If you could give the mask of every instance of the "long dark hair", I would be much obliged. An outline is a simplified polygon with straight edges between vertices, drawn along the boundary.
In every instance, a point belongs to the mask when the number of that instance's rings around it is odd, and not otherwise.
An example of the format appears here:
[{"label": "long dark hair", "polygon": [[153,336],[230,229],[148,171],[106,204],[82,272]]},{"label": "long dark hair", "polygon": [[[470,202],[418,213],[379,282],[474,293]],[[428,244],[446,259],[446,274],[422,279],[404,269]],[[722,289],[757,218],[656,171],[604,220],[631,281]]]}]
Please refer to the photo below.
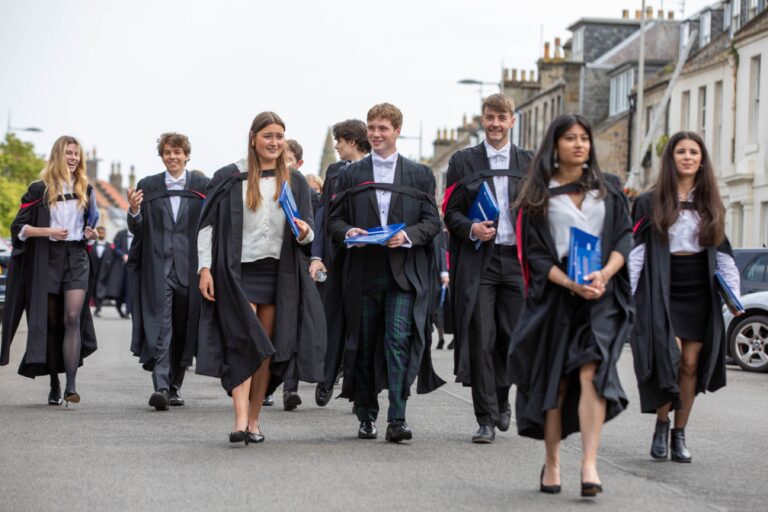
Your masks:
[{"label": "long dark hair", "polygon": [[717,246],[725,240],[725,208],[720,195],[712,163],[704,143],[700,136],[694,132],[682,131],[674,134],[667,143],[661,161],[661,165],[656,181],[652,187],[653,203],[653,222],[660,235],[666,240],[669,228],[677,221],[680,209],[680,202],[678,196],[678,173],[674,158],[674,149],[683,140],[691,140],[699,146],[701,154],[701,166],[694,178],[693,201],[700,218],[699,231],[699,244],[704,247]]},{"label": "long dark hair", "polygon": [[577,124],[581,126],[589,136],[590,144],[588,166],[584,171],[578,183],[583,193],[593,188],[593,183],[598,182],[599,197],[604,197],[606,193],[604,177],[598,165],[592,128],[588,120],[583,116],[575,114],[565,114],[557,117],[550,125],[538,151],[535,156],[514,207],[518,208],[523,207],[532,217],[542,217],[546,215],[548,203],[550,197],[549,182],[557,172],[555,155],[558,141],[572,127]]}]

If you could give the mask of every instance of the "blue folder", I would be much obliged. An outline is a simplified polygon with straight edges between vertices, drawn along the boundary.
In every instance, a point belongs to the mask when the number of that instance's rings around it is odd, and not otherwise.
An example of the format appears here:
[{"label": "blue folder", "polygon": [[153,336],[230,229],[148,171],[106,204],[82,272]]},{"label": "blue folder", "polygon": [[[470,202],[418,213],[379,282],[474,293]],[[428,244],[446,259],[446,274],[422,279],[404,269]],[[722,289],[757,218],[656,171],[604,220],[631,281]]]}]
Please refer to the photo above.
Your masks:
[{"label": "blue folder", "polygon": [[442,308],[445,302],[447,287],[444,283],[441,288],[441,292],[439,302],[439,308]]},{"label": "blue folder", "polygon": [[90,198],[87,214],[87,225],[95,229],[99,220],[100,216],[97,205],[95,192],[92,192]]},{"label": "blue folder", "polygon": [[715,272],[715,275],[717,288],[726,306],[733,314],[744,313],[745,309],[730,287],[729,287],[724,278],[719,272]]},{"label": "blue folder", "polygon": [[294,221],[294,219],[301,219],[295,200],[287,181],[283,183],[283,186],[279,198],[279,202],[281,205],[296,239],[300,236],[299,228]]},{"label": "blue folder", "polygon": [[392,224],[394,225],[381,226],[367,229],[368,233],[367,235],[360,235],[348,238],[343,241],[347,244],[359,244],[357,243],[382,245],[397,233],[406,227],[405,223]]},{"label": "blue folder", "polygon": [[589,284],[585,277],[591,273],[601,269],[601,253],[600,238],[574,227],[570,227],[570,240],[568,262],[568,277],[578,284]]},{"label": "blue folder", "polygon": [[[500,210],[496,199],[487,182],[483,182],[480,188],[473,204],[469,212],[468,217],[475,222],[495,221],[499,218]],[[475,243],[475,249],[478,250],[482,242],[478,239]]]}]

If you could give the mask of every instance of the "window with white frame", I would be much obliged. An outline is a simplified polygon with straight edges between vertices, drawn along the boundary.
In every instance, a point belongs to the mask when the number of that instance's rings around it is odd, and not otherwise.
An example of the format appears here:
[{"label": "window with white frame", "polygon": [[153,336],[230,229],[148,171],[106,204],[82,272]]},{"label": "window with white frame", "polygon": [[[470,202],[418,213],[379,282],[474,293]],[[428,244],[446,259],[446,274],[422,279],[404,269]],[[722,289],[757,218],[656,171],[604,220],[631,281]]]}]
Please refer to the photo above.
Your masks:
[{"label": "window with white frame", "polygon": [[705,11],[700,17],[699,47],[703,47],[710,43],[711,37],[711,11]]},{"label": "window with white frame", "polygon": [[690,23],[686,21],[680,25],[680,40],[679,45],[681,50],[686,47],[689,38],[690,32]]},{"label": "window with white frame", "polygon": [[634,73],[634,69],[631,68],[612,78],[610,85],[610,92],[609,115],[613,116],[624,112],[629,109],[629,96],[634,86],[635,77]]},{"label": "window with white frame", "polygon": [[[723,24],[722,31],[729,31],[731,27],[732,7],[731,2],[726,2],[723,7],[724,7]],[[740,0],[735,0],[738,1]]]},{"label": "window with white frame", "polygon": [[680,130],[690,130],[690,91],[683,91],[681,98],[681,111]]},{"label": "window with white frame", "polygon": [[741,4],[741,0],[733,0],[731,3],[731,24],[730,33],[732,38],[736,31],[740,28]]},{"label": "window with white frame", "polygon": [[706,86],[698,88],[697,131],[702,138],[706,141],[706,133],[707,99],[707,91]]},{"label": "window with white frame", "polygon": [[749,4],[748,19],[751,19],[750,20],[755,17],[758,12],[758,0],[749,0]]},{"label": "window with white frame", "polygon": [[753,57],[750,61],[749,90],[749,108],[748,117],[749,121],[748,138],[748,144],[756,144],[759,140],[759,133],[760,85],[761,61],[761,55]]}]

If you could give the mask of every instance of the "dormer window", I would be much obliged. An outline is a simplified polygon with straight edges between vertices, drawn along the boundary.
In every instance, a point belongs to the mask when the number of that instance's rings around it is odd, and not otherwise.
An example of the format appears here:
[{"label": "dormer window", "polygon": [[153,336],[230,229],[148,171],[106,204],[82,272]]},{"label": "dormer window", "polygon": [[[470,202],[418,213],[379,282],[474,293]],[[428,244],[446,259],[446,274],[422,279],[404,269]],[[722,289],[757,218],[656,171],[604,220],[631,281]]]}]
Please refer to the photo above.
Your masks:
[{"label": "dormer window", "polygon": [[699,47],[702,48],[710,43],[711,37],[711,11],[705,11],[700,17]]},{"label": "dormer window", "polygon": [[573,32],[572,47],[572,60],[578,62],[584,60],[584,27],[582,27]]}]

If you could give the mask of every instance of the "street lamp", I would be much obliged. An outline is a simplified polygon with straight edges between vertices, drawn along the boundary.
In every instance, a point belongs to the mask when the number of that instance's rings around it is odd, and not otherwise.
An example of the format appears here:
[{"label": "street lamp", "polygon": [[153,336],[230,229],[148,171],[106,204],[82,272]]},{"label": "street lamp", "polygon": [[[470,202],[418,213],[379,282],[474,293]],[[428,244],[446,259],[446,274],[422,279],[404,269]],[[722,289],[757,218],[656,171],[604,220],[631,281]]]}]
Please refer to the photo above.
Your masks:
[{"label": "street lamp", "polygon": [[475,79],[471,79],[467,78],[467,79],[458,80],[457,83],[463,85],[479,85],[479,91],[482,101],[483,97],[483,85],[491,85],[495,86],[499,88],[500,92],[503,92],[502,85],[496,82],[488,82]]},{"label": "street lamp", "polygon": [[37,133],[44,131],[40,128],[36,127],[12,127],[11,122],[11,112],[9,109],[7,120],[7,126],[6,133],[15,132],[22,132],[20,131],[29,132],[39,132]]}]

